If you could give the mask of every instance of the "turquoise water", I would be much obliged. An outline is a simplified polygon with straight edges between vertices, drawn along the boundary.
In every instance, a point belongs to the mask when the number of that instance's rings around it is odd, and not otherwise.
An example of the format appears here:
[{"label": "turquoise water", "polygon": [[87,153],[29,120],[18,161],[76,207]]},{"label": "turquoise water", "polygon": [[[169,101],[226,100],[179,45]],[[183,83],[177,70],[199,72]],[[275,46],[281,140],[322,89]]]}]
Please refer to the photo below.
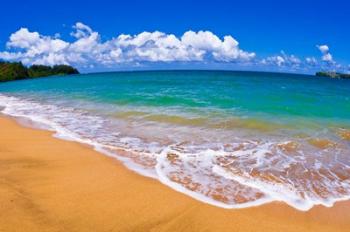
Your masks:
[{"label": "turquoise water", "polygon": [[272,73],[215,71],[148,71],[137,72],[98,73],[61,77],[52,77],[4,83],[0,83],[0,104],[3,113],[43,125],[57,132],[57,136],[93,145],[97,150],[122,160],[127,166],[141,174],[157,178],[164,184],[204,202],[227,208],[248,207],[276,200],[283,201],[296,208],[306,210],[317,204],[329,206],[338,200],[347,199],[350,195],[350,154],[349,150],[350,124],[350,81],[303,75]]},{"label": "turquoise water", "polygon": [[250,117],[279,122],[279,117],[283,122],[284,117],[301,117],[312,118],[316,120],[339,120],[348,125],[350,120],[350,84],[349,80],[333,79],[302,75],[268,73],[211,71],[165,71],[153,72],[132,72],[110,73],[80,75],[72,77],[57,77],[5,83],[0,85],[0,91],[4,93],[42,98],[42,100],[61,99],[108,104],[116,106],[149,107],[153,110],[176,109],[182,112],[194,113],[199,112],[201,118],[203,111],[207,116],[208,110],[213,114],[224,114],[221,116],[235,116]]}]

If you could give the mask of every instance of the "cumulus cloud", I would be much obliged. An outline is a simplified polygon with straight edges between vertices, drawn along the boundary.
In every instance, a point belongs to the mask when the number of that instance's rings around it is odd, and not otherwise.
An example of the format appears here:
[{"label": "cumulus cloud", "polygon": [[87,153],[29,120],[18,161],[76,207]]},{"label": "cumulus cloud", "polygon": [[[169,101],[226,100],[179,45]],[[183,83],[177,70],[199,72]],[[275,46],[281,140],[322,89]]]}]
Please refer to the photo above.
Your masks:
[{"label": "cumulus cloud", "polygon": [[320,69],[328,71],[330,70],[333,71],[343,72],[347,72],[347,65],[341,64],[335,61],[333,58],[332,54],[330,53],[330,49],[328,45],[317,45],[317,47],[321,53],[322,54],[321,59],[322,62],[320,62],[319,67]]},{"label": "cumulus cloud", "polygon": [[344,66],[334,61],[333,57],[328,46],[329,45],[317,45],[318,50],[320,51],[322,55],[320,60],[314,57],[310,57],[300,58],[294,55],[290,55],[282,51],[278,54],[273,56],[269,56],[261,59],[259,63],[266,66],[273,67],[277,67],[278,69],[291,70],[310,70],[308,71],[315,70],[331,70],[336,71],[334,70],[342,71],[344,70]]},{"label": "cumulus cloud", "polygon": [[328,62],[333,62],[333,58],[331,54],[330,53],[326,53],[328,54],[324,54],[322,57],[322,60]]},{"label": "cumulus cloud", "polygon": [[322,61],[330,63],[331,63],[335,62],[333,60],[332,54],[331,56],[330,51],[328,45],[317,45],[318,48],[322,54]]},{"label": "cumulus cloud", "polygon": [[76,30],[73,32],[71,32],[71,35],[76,38],[82,38],[88,36],[88,35],[93,33],[92,29],[88,26],[80,22],[78,22],[72,27]]},{"label": "cumulus cloud", "polygon": [[11,35],[9,40],[7,43],[7,47],[10,49],[18,49],[22,51],[10,52],[6,51],[4,52],[0,52],[0,58],[8,60],[20,60],[26,63],[43,63],[52,65],[58,63],[69,63],[62,57],[62,53],[70,44],[66,42],[55,37],[42,36],[36,32],[31,32],[26,28],[22,28]]},{"label": "cumulus cloud", "polygon": [[347,66],[342,66],[334,61],[328,45],[316,45],[322,55],[320,61],[314,57],[300,58],[294,55],[287,54],[283,51],[273,56],[257,58],[257,55],[253,52],[249,52],[241,49],[237,40],[229,34],[221,38],[210,31],[188,31],[179,36],[158,31],[150,32],[145,31],[135,35],[125,34],[121,34],[108,40],[102,41],[100,34],[87,25],[77,22],[73,27],[73,31],[69,34],[73,37],[73,41],[66,41],[62,39],[61,35],[57,33],[52,36],[43,35],[38,32],[33,32],[26,28],[22,28],[10,35],[5,51],[0,51],[0,59],[12,61],[22,61],[25,65],[38,64],[50,65],[61,64],[69,64],[80,68],[97,67],[114,67],[115,65],[136,66],[141,66],[145,64],[160,62],[164,63],[179,62],[183,62],[224,63],[229,65],[233,63],[246,66],[251,65],[262,66],[271,68],[295,70],[336,69],[347,69]]},{"label": "cumulus cloud", "polygon": [[312,66],[316,66],[318,63],[317,59],[314,57],[306,57],[305,60],[308,65]]},{"label": "cumulus cloud", "polygon": [[187,31],[181,37],[157,31],[153,32],[144,32],[134,35],[130,35],[122,34],[112,39],[102,42],[99,33],[94,31],[88,26],[78,21],[73,27],[74,31],[70,34],[76,39],[72,42],[68,42],[60,39],[60,36],[46,36],[42,35],[37,32],[31,32],[26,28],[22,28],[11,35],[7,44],[7,51],[0,52],[0,59],[13,60],[20,60],[26,64],[44,64],[48,65],[61,64],[69,64],[81,66],[102,65],[110,65],[124,63],[153,62],[196,61],[233,62],[246,62],[254,59],[256,53],[243,51],[239,47],[239,43],[232,36],[228,35],[221,39],[216,35],[209,31]]},{"label": "cumulus cloud", "polygon": [[298,68],[302,63],[303,62],[299,58],[294,55],[289,55],[287,54],[283,51],[279,54],[280,55],[270,56],[261,60],[261,63],[265,65],[270,65],[274,66],[283,67]]},{"label": "cumulus cloud", "polygon": [[320,51],[324,54],[328,53],[329,52],[329,48],[328,45],[319,45],[317,46]]},{"label": "cumulus cloud", "polygon": [[283,57],[279,55],[275,56],[271,56],[266,58],[262,60],[262,64],[267,64],[281,66],[285,63],[285,61]]}]

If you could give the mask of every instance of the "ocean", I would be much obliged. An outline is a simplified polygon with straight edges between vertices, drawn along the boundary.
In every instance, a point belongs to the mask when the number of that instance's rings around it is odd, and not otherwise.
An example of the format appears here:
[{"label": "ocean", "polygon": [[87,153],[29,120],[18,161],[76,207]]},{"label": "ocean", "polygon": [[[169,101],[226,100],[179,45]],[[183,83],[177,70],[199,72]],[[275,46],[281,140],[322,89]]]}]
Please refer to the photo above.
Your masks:
[{"label": "ocean", "polygon": [[308,210],[317,205],[331,206],[337,201],[350,199],[350,80],[332,79],[307,75],[276,73],[224,71],[140,71],[132,72],[97,73],[43,78],[0,83],[0,109],[3,114],[12,116],[29,125],[54,131],[56,137],[88,144],[103,154],[117,158],[135,172],[158,180],[167,186],[203,202],[225,208],[244,208],[276,201],[283,202],[299,210]]}]

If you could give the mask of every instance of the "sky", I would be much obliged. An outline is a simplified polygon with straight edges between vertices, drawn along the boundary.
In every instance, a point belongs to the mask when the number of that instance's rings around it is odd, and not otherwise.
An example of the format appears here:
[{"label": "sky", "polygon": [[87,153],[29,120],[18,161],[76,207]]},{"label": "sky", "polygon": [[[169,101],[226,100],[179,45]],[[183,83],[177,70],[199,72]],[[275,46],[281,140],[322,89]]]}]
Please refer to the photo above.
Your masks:
[{"label": "sky", "polygon": [[21,2],[13,1],[5,1],[1,3],[3,10],[0,16],[0,60],[21,61],[26,65],[39,64],[51,65],[60,64],[69,64],[79,68],[83,72],[148,69],[220,69],[278,71],[305,73],[312,73],[319,70],[350,72],[350,32],[349,28],[350,18],[350,1],[345,0],[319,1],[304,0],[282,1],[262,0],[230,1],[226,0],[204,1],[179,0],[175,1],[137,1],[133,0],[123,1],[75,1],[71,0],[49,1],[30,0]]}]

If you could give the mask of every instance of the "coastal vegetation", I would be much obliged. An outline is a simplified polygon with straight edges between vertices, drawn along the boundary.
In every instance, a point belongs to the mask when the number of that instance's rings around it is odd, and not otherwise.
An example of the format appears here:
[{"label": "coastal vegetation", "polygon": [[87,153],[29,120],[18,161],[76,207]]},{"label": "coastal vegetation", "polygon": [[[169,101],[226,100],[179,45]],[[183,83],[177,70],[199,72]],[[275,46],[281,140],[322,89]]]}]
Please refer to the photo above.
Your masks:
[{"label": "coastal vegetation", "polygon": [[333,78],[337,78],[350,79],[350,74],[339,73],[335,72],[318,72],[317,71],[316,76],[320,76]]},{"label": "coastal vegetation", "polygon": [[67,65],[58,65],[52,66],[38,65],[34,65],[27,67],[20,62],[10,62],[0,61],[0,82],[8,81],[25,79],[32,78],[49,76],[56,75],[62,75],[79,74],[79,71],[75,68],[71,66]]}]

